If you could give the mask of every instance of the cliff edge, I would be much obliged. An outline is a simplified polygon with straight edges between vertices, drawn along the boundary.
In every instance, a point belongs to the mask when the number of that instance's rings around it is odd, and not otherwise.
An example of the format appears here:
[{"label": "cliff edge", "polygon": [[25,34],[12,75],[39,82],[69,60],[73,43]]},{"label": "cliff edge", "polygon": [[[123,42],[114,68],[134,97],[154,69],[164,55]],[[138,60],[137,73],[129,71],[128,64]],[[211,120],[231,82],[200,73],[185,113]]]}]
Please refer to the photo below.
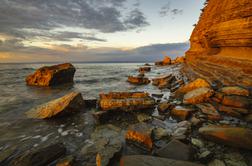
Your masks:
[{"label": "cliff edge", "polygon": [[208,0],[202,14],[201,15],[198,23],[192,33],[190,40],[191,47],[186,53],[186,61],[187,67],[185,68],[190,78],[195,76],[204,78],[211,82],[215,80],[218,80],[227,85],[239,85],[252,87],[252,0]]}]

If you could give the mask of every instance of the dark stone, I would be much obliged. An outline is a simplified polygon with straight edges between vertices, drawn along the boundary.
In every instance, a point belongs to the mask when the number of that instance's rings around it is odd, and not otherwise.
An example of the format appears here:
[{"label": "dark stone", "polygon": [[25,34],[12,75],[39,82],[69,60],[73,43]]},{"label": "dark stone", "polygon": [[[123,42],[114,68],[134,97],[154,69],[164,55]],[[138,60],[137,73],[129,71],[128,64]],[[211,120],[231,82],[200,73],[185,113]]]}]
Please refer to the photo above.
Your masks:
[{"label": "dark stone", "polygon": [[177,140],[173,139],[164,147],[156,151],[157,156],[167,158],[178,160],[183,160],[187,161],[188,160],[192,160],[193,156],[193,151],[191,147],[190,146],[183,143]]},{"label": "dark stone", "polygon": [[66,149],[62,143],[57,143],[35,151],[29,150],[25,152],[21,155],[16,158],[13,159],[10,164],[12,166],[44,166],[51,163],[66,154]]},{"label": "dark stone", "polygon": [[90,108],[96,108],[97,104],[97,99],[86,99],[84,100],[85,106],[85,107]]}]

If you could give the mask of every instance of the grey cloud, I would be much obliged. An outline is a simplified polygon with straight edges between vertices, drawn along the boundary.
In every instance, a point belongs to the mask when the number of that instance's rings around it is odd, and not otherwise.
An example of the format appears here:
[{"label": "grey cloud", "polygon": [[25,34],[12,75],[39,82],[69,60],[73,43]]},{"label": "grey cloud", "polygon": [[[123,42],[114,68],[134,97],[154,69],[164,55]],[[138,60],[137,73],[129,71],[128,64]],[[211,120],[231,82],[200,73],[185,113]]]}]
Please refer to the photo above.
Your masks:
[{"label": "grey cloud", "polygon": [[171,15],[172,16],[178,15],[181,14],[179,15],[183,14],[183,9],[172,8],[171,5],[171,4],[169,1],[168,3],[161,7],[160,11],[159,12],[160,16],[163,17]]},{"label": "grey cloud", "polygon": [[171,13],[174,15],[183,14],[183,10],[181,9],[174,9],[170,11],[172,12]]},{"label": "grey cloud", "polygon": [[[134,14],[140,14],[136,17],[139,22],[131,21],[123,16],[121,11],[124,4],[125,0],[10,0],[2,0],[0,7],[0,32],[5,33],[11,35],[16,35],[17,30],[28,29],[49,30],[53,30],[54,28],[67,27],[77,27],[97,30],[106,33],[110,33],[120,31],[126,31],[133,28],[140,28],[147,25],[146,23],[146,19],[142,13],[137,13],[134,11],[131,12]],[[128,25],[130,21],[131,26]]]},{"label": "grey cloud", "polygon": [[133,9],[135,10],[131,11],[129,15],[125,21],[126,26],[130,29],[135,29],[139,27],[143,27],[149,25],[149,24],[146,20],[143,13],[138,9]]}]

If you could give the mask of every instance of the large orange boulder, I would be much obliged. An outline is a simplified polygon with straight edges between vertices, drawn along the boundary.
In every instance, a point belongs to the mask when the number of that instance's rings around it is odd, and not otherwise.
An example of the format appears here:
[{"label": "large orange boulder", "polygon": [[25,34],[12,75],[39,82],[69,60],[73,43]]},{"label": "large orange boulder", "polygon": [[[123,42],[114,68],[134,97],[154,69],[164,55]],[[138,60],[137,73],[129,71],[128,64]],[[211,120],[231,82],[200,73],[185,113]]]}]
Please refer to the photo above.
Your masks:
[{"label": "large orange boulder", "polygon": [[181,94],[189,92],[198,88],[209,88],[211,87],[209,83],[205,80],[200,78],[197,79],[185,85],[178,89],[176,93],[183,93]]},{"label": "large orange boulder", "polygon": [[247,149],[252,150],[252,130],[247,128],[234,127],[228,126],[207,126],[199,129],[199,133],[205,138],[209,140],[214,141],[218,143],[229,145],[235,147]]},{"label": "large orange boulder", "polygon": [[186,62],[185,61],[185,57],[181,56],[182,57],[177,57],[176,59],[172,61],[172,64],[177,64]]},{"label": "large orange boulder", "polygon": [[183,103],[186,104],[198,104],[208,101],[210,97],[214,94],[214,91],[212,89],[208,88],[199,88],[194,90],[193,90],[189,92],[184,95]]},{"label": "large orange boulder", "polygon": [[25,113],[30,118],[42,119],[46,119],[50,118],[67,114],[72,113],[78,111],[82,109],[84,105],[84,101],[81,94],[82,93],[72,92],[60,98],[54,100],[42,105],[36,107]]},{"label": "large orange boulder", "polygon": [[154,99],[150,97],[148,93],[140,92],[111,92],[107,94],[100,94],[99,106],[103,111],[112,110],[113,110],[134,111],[148,109],[153,109],[155,105],[155,101]]},{"label": "large orange boulder", "polygon": [[245,96],[249,96],[249,92],[248,90],[241,87],[235,86],[232,86],[228,87],[224,87],[220,89],[221,92],[227,95],[236,95]]},{"label": "large orange boulder", "polygon": [[63,84],[68,83],[73,83],[73,78],[76,70],[74,66],[73,65],[69,63],[64,63],[66,64],[62,64],[51,66],[46,66],[38,69],[32,74],[26,77],[26,81],[27,85],[38,86],[54,86]]}]

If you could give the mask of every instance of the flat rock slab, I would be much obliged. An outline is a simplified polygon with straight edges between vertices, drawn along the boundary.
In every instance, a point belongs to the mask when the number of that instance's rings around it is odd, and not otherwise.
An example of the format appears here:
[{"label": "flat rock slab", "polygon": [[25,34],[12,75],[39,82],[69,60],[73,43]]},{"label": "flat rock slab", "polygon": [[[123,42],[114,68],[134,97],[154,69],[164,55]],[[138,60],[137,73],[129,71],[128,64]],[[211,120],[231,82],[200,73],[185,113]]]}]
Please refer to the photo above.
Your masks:
[{"label": "flat rock slab", "polygon": [[139,85],[146,85],[150,83],[150,80],[147,78],[143,76],[128,76],[128,80],[127,81],[132,84]]},{"label": "flat rock slab", "polygon": [[177,106],[171,110],[171,116],[174,118],[182,121],[188,119],[191,114],[194,110],[192,110],[192,109],[180,106]]},{"label": "flat rock slab", "polygon": [[183,103],[188,104],[199,104],[207,101],[214,93],[214,91],[212,89],[208,88],[200,88],[193,90],[189,92],[184,95]]},{"label": "flat rock slab", "polygon": [[212,141],[223,144],[229,145],[235,147],[247,149],[252,150],[252,130],[247,128],[234,127],[224,126],[206,126],[208,127],[203,127],[199,129],[199,133],[205,138]]},{"label": "flat rock slab", "polygon": [[248,108],[252,106],[252,100],[247,98],[247,97],[232,95],[230,96],[224,96],[222,103],[224,105],[233,107],[244,108]]},{"label": "flat rock slab", "polygon": [[35,71],[35,73],[30,75],[26,77],[26,81],[27,85],[38,86],[54,86],[63,84],[68,83],[73,83],[73,80],[76,69],[75,68],[72,64],[68,63],[64,63],[66,64],[62,64],[51,66],[47,66],[40,68],[39,69]]},{"label": "flat rock slab", "polygon": [[23,154],[18,157],[13,159],[10,164],[12,166],[44,166],[49,164],[58,159],[66,153],[66,149],[63,144],[59,143],[57,144],[51,145],[47,147],[33,151],[27,151]]},{"label": "flat rock slab", "polygon": [[107,94],[100,94],[99,107],[100,105],[101,110],[105,111],[109,110],[113,110],[132,111],[139,111],[147,109],[153,109],[155,105],[155,101],[154,99],[150,97],[148,93],[140,92],[111,92]]},{"label": "flat rock slab", "polygon": [[167,158],[178,160],[183,160],[187,161],[192,159],[193,155],[193,151],[191,147],[190,146],[183,143],[177,140],[173,139],[167,145],[162,148],[157,150],[156,153],[157,156]]},{"label": "flat rock slab", "polygon": [[186,93],[199,88],[209,88],[211,87],[209,83],[205,80],[200,78],[197,79],[185,85],[178,89],[176,93]]},{"label": "flat rock slab", "polygon": [[152,149],[153,145],[152,138],[152,134],[153,128],[149,125],[145,123],[140,123],[129,126],[129,127],[125,135],[125,138],[127,142],[135,144],[137,146],[138,146],[143,149],[146,150],[150,151]]},{"label": "flat rock slab", "polygon": [[30,110],[31,111],[26,112],[26,114],[29,118],[44,119],[51,118],[53,117],[71,113],[78,111],[84,106],[84,101],[82,97],[81,93],[76,92],[72,92],[60,98],[56,99]]},{"label": "flat rock slab", "polygon": [[120,166],[204,166],[201,164],[199,164],[191,162],[175,160],[171,159],[156,157],[152,156],[140,155],[133,155],[131,156],[126,156],[122,157],[121,161],[120,162]]},{"label": "flat rock slab", "polygon": [[249,96],[249,92],[248,90],[241,87],[235,86],[231,86],[233,87],[224,87],[220,89],[221,92],[227,95],[236,95],[245,96]]}]

